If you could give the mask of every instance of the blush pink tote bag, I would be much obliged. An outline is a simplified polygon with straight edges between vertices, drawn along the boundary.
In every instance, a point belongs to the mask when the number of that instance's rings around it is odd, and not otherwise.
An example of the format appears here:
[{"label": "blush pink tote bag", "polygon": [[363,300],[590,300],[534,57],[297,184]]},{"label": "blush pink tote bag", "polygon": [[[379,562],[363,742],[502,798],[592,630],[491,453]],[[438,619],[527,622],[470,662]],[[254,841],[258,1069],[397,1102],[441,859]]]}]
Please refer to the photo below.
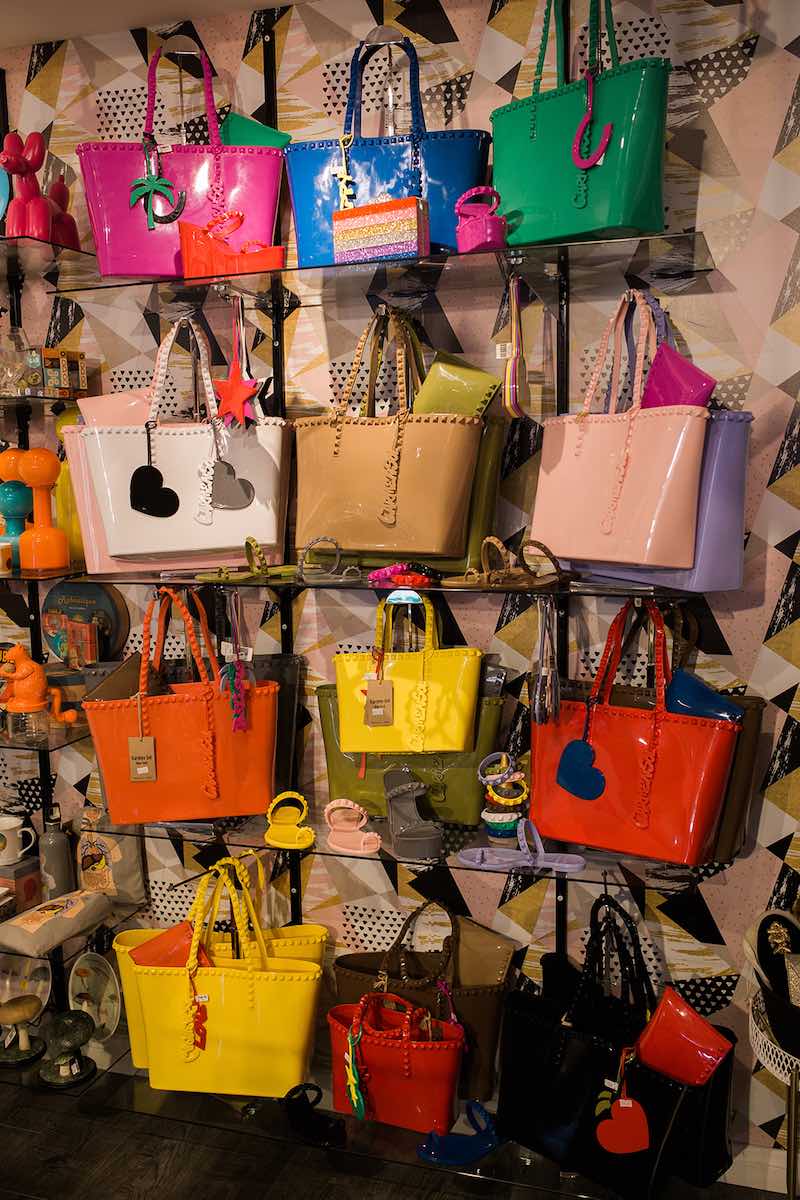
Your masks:
[{"label": "blush pink tote bag", "polygon": [[245,241],[272,244],[283,163],[283,151],[271,147],[222,145],[214,100],[210,66],[205,52],[198,47],[203,73],[209,145],[177,144],[165,147],[157,145],[153,132],[156,91],[156,70],[162,52],[160,47],[149,62],[146,116],[142,142],[88,142],[77,145],[88,208],[101,274],[129,276],[179,276],[183,274],[177,218],[203,227],[211,218],[231,209],[244,213],[244,221],[230,243],[235,250]]},{"label": "blush pink tote bag", "polygon": [[[641,408],[647,340],[654,344],[653,318],[642,292],[625,293],[605,332],[581,413],[546,419],[530,537],[548,545],[557,557],[680,568],[693,567],[700,475],[708,411],[692,404]],[[631,408],[617,412],[624,320],[631,299],[636,303],[640,322]],[[613,334],[614,356],[608,413],[591,412]]]}]

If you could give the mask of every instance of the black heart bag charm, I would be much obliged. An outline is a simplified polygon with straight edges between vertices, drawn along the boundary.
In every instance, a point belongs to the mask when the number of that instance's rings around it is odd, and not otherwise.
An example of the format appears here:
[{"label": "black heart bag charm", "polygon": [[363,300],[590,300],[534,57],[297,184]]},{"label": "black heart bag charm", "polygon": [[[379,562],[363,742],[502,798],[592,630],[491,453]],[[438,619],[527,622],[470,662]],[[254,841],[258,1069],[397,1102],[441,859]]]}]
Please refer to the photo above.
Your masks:
[{"label": "black heart bag charm", "polygon": [[147,420],[145,427],[147,446],[147,464],[135,469],[130,480],[130,505],[133,510],[152,517],[169,518],[179,510],[180,501],[176,491],[164,486],[163,475],[152,463],[152,452],[151,435],[156,422]]}]

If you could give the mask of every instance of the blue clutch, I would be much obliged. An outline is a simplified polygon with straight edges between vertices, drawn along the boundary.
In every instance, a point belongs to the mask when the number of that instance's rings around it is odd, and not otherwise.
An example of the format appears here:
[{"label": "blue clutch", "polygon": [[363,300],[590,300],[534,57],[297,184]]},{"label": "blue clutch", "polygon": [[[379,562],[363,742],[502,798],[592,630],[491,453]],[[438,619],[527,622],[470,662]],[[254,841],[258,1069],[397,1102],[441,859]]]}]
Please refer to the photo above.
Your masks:
[{"label": "blue clutch", "polygon": [[743,709],[729,698],[719,693],[694,674],[678,669],[673,674],[672,679],[666,690],[665,701],[667,711],[681,715],[701,717],[738,723],[742,721],[744,713]]},{"label": "blue clutch", "polygon": [[368,47],[362,59],[363,42],[356,48],[351,63],[348,102],[345,116],[343,138],[291,143],[284,149],[295,224],[300,268],[334,264],[332,213],[344,207],[343,198],[359,207],[376,201],[379,197],[395,199],[416,196],[428,200],[431,252],[456,251],[456,201],[466,190],[485,183],[491,135],[484,130],[447,130],[429,133],[426,129],[420,94],[419,67],[416,51],[409,38],[396,44],[406,52],[410,63],[411,133],[388,137],[361,137],[361,71],[378,47]]}]

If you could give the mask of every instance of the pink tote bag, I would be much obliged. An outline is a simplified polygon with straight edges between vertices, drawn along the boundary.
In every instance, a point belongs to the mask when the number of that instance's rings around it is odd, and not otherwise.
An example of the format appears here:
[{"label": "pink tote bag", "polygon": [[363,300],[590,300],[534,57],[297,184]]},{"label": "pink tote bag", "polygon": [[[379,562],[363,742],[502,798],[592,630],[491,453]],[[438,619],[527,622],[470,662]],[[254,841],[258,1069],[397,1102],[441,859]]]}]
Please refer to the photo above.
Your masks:
[{"label": "pink tote bag", "polygon": [[[684,405],[641,408],[646,345],[653,337],[652,315],[642,292],[625,293],[604,334],[581,413],[546,419],[530,537],[546,544],[558,558],[595,560],[677,568],[692,568],[694,561],[699,485],[708,411],[703,407]],[[635,301],[640,320],[632,404],[627,411],[617,412],[624,319],[631,300]],[[613,333],[614,354],[608,414],[591,412]]]},{"label": "pink tote bag", "polygon": [[156,92],[156,72],[162,49],[157,49],[148,66],[148,96],[142,142],[85,142],[77,147],[101,275],[180,277],[183,273],[177,217],[199,226],[227,211],[237,210],[245,216],[230,245],[236,250],[245,242],[273,243],[284,152],[272,147],[222,145],[212,88],[211,71],[206,54],[198,47],[203,73],[210,145],[157,146],[153,133]]}]

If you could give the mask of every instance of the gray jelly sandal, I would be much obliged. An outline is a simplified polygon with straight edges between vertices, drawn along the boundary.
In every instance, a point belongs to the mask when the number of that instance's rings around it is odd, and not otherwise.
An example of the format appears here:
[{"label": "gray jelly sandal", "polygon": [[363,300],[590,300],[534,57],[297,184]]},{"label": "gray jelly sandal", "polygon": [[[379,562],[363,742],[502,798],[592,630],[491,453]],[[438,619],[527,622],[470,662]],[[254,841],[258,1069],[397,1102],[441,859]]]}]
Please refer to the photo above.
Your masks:
[{"label": "gray jelly sandal", "polygon": [[434,823],[423,818],[418,807],[418,801],[427,791],[426,785],[414,775],[408,767],[388,768],[384,773],[384,789],[387,807],[387,830],[383,838],[383,847],[396,858],[414,860],[440,858],[442,850],[442,832]]}]

